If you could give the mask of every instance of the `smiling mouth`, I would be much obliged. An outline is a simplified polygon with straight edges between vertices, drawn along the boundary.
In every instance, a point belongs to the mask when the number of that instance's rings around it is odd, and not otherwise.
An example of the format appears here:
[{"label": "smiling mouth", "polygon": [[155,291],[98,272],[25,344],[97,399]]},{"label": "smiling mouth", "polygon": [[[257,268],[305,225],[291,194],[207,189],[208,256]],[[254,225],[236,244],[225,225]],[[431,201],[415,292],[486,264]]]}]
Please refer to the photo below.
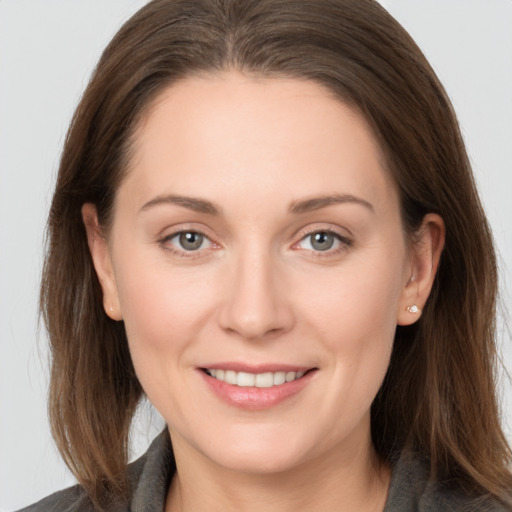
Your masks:
[{"label": "smiling mouth", "polygon": [[231,370],[216,369],[202,368],[203,372],[217,380],[233,385],[241,387],[271,388],[300,379],[308,373],[315,369],[305,371],[282,371],[257,373],[239,372]]}]

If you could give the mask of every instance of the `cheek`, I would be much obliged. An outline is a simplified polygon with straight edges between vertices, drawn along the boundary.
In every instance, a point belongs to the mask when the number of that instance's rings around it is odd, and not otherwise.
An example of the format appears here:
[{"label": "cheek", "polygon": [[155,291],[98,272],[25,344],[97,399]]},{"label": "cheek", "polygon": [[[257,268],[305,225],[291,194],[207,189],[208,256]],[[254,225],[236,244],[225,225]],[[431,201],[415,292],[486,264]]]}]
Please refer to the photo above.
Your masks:
[{"label": "cheek", "polygon": [[[304,319],[310,329],[316,333],[326,349],[332,355],[331,364],[336,380],[344,389],[343,396],[352,396],[357,399],[356,407],[369,407],[381,384],[388,367],[392,349],[396,327],[396,314],[401,292],[402,273],[403,267],[395,258],[386,258],[383,253],[379,258],[360,260],[340,271],[331,273],[322,280],[317,274],[314,284],[318,293],[311,293],[310,287],[305,287],[302,293],[297,292],[298,301],[306,305],[302,310]],[[388,265],[378,265],[376,260],[387,261]]]},{"label": "cheek", "polygon": [[380,337],[385,341],[392,337],[396,324],[397,309],[401,293],[402,272],[399,265],[389,265],[385,268],[361,262],[323,276],[316,275],[308,287],[307,283],[298,301],[308,305],[303,309],[310,312],[310,317],[318,319],[315,322],[319,328],[329,333],[329,338],[339,338],[346,341],[353,340],[354,345],[359,346]]},{"label": "cheek", "polygon": [[164,261],[147,264],[142,257],[138,259],[135,254],[117,270],[116,275],[121,308],[131,354],[138,374],[144,371],[151,373],[162,364],[165,372],[182,364],[187,345],[196,337],[203,327],[203,320],[212,306],[211,289],[208,276],[202,275],[193,275],[187,271],[180,271],[172,268]]}]

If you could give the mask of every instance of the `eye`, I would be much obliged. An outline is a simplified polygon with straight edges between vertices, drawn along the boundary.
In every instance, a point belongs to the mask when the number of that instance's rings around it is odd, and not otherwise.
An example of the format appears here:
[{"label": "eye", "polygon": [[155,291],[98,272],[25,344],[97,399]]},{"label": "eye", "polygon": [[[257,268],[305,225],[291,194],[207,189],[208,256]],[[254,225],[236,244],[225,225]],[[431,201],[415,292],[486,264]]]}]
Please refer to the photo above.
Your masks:
[{"label": "eye", "polygon": [[198,232],[192,231],[182,231],[165,238],[163,242],[171,245],[175,249],[187,252],[192,252],[211,247],[212,244],[206,236]]},{"label": "eye", "polygon": [[333,233],[325,232],[319,232],[309,235],[305,238],[309,241],[310,246],[315,250],[321,251],[325,251],[331,249],[336,241],[335,237]]},{"label": "eye", "polygon": [[343,246],[349,246],[351,241],[334,232],[326,230],[312,232],[304,237],[297,245],[298,248],[317,252],[335,251]]}]

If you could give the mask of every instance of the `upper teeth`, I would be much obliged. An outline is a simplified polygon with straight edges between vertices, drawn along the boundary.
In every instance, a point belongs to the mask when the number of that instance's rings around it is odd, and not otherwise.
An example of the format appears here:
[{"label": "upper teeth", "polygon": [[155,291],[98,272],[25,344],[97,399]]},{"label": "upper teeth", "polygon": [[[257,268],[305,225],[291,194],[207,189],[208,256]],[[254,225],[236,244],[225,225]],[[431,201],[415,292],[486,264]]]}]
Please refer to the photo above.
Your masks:
[{"label": "upper teeth", "polygon": [[306,373],[303,371],[294,371],[284,372],[284,371],[260,373],[256,374],[244,372],[238,372],[230,370],[214,369],[206,369],[207,373],[211,376],[226,383],[243,387],[257,387],[261,388],[270,387],[283,384],[300,378]]}]

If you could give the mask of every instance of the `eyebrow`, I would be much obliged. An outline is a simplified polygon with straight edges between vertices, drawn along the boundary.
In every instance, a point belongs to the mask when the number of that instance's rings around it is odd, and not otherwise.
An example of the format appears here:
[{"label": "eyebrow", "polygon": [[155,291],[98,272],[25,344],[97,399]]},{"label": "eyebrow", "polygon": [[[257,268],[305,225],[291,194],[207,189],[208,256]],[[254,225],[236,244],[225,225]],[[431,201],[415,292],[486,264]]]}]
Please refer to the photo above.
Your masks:
[{"label": "eyebrow", "polygon": [[363,206],[372,212],[374,212],[374,208],[372,204],[363,199],[350,194],[333,194],[324,196],[316,197],[300,201],[294,201],[290,206],[289,211],[294,214],[299,214],[317,210],[335,204],[343,204],[347,203],[358,204]]},{"label": "eyebrow", "polygon": [[213,203],[207,200],[191,197],[175,195],[170,195],[158,196],[143,205],[139,211],[142,212],[157,206],[169,204],[172,205],[177,205],[201,213],[217,216],[221,214],[221,209],[213,204]]},{"label": "eyebrow", "polygon": [[[374,213],[373,205],[367,201],[350,194],[331,194],[333,195],[321,196],[299,201],[292,202],[289,208],[289,212],[293,214],[300,214],[321,209],[334,204],[344,204],[349,203],[362,205]],[[192,197],[175,195],[170,195],[158,196],[144,204],[140,210],[142,212],[157,206],[169,204],[176,205],[201,213],[217,216],[221,215],[221,208],[207,200]]]}]

